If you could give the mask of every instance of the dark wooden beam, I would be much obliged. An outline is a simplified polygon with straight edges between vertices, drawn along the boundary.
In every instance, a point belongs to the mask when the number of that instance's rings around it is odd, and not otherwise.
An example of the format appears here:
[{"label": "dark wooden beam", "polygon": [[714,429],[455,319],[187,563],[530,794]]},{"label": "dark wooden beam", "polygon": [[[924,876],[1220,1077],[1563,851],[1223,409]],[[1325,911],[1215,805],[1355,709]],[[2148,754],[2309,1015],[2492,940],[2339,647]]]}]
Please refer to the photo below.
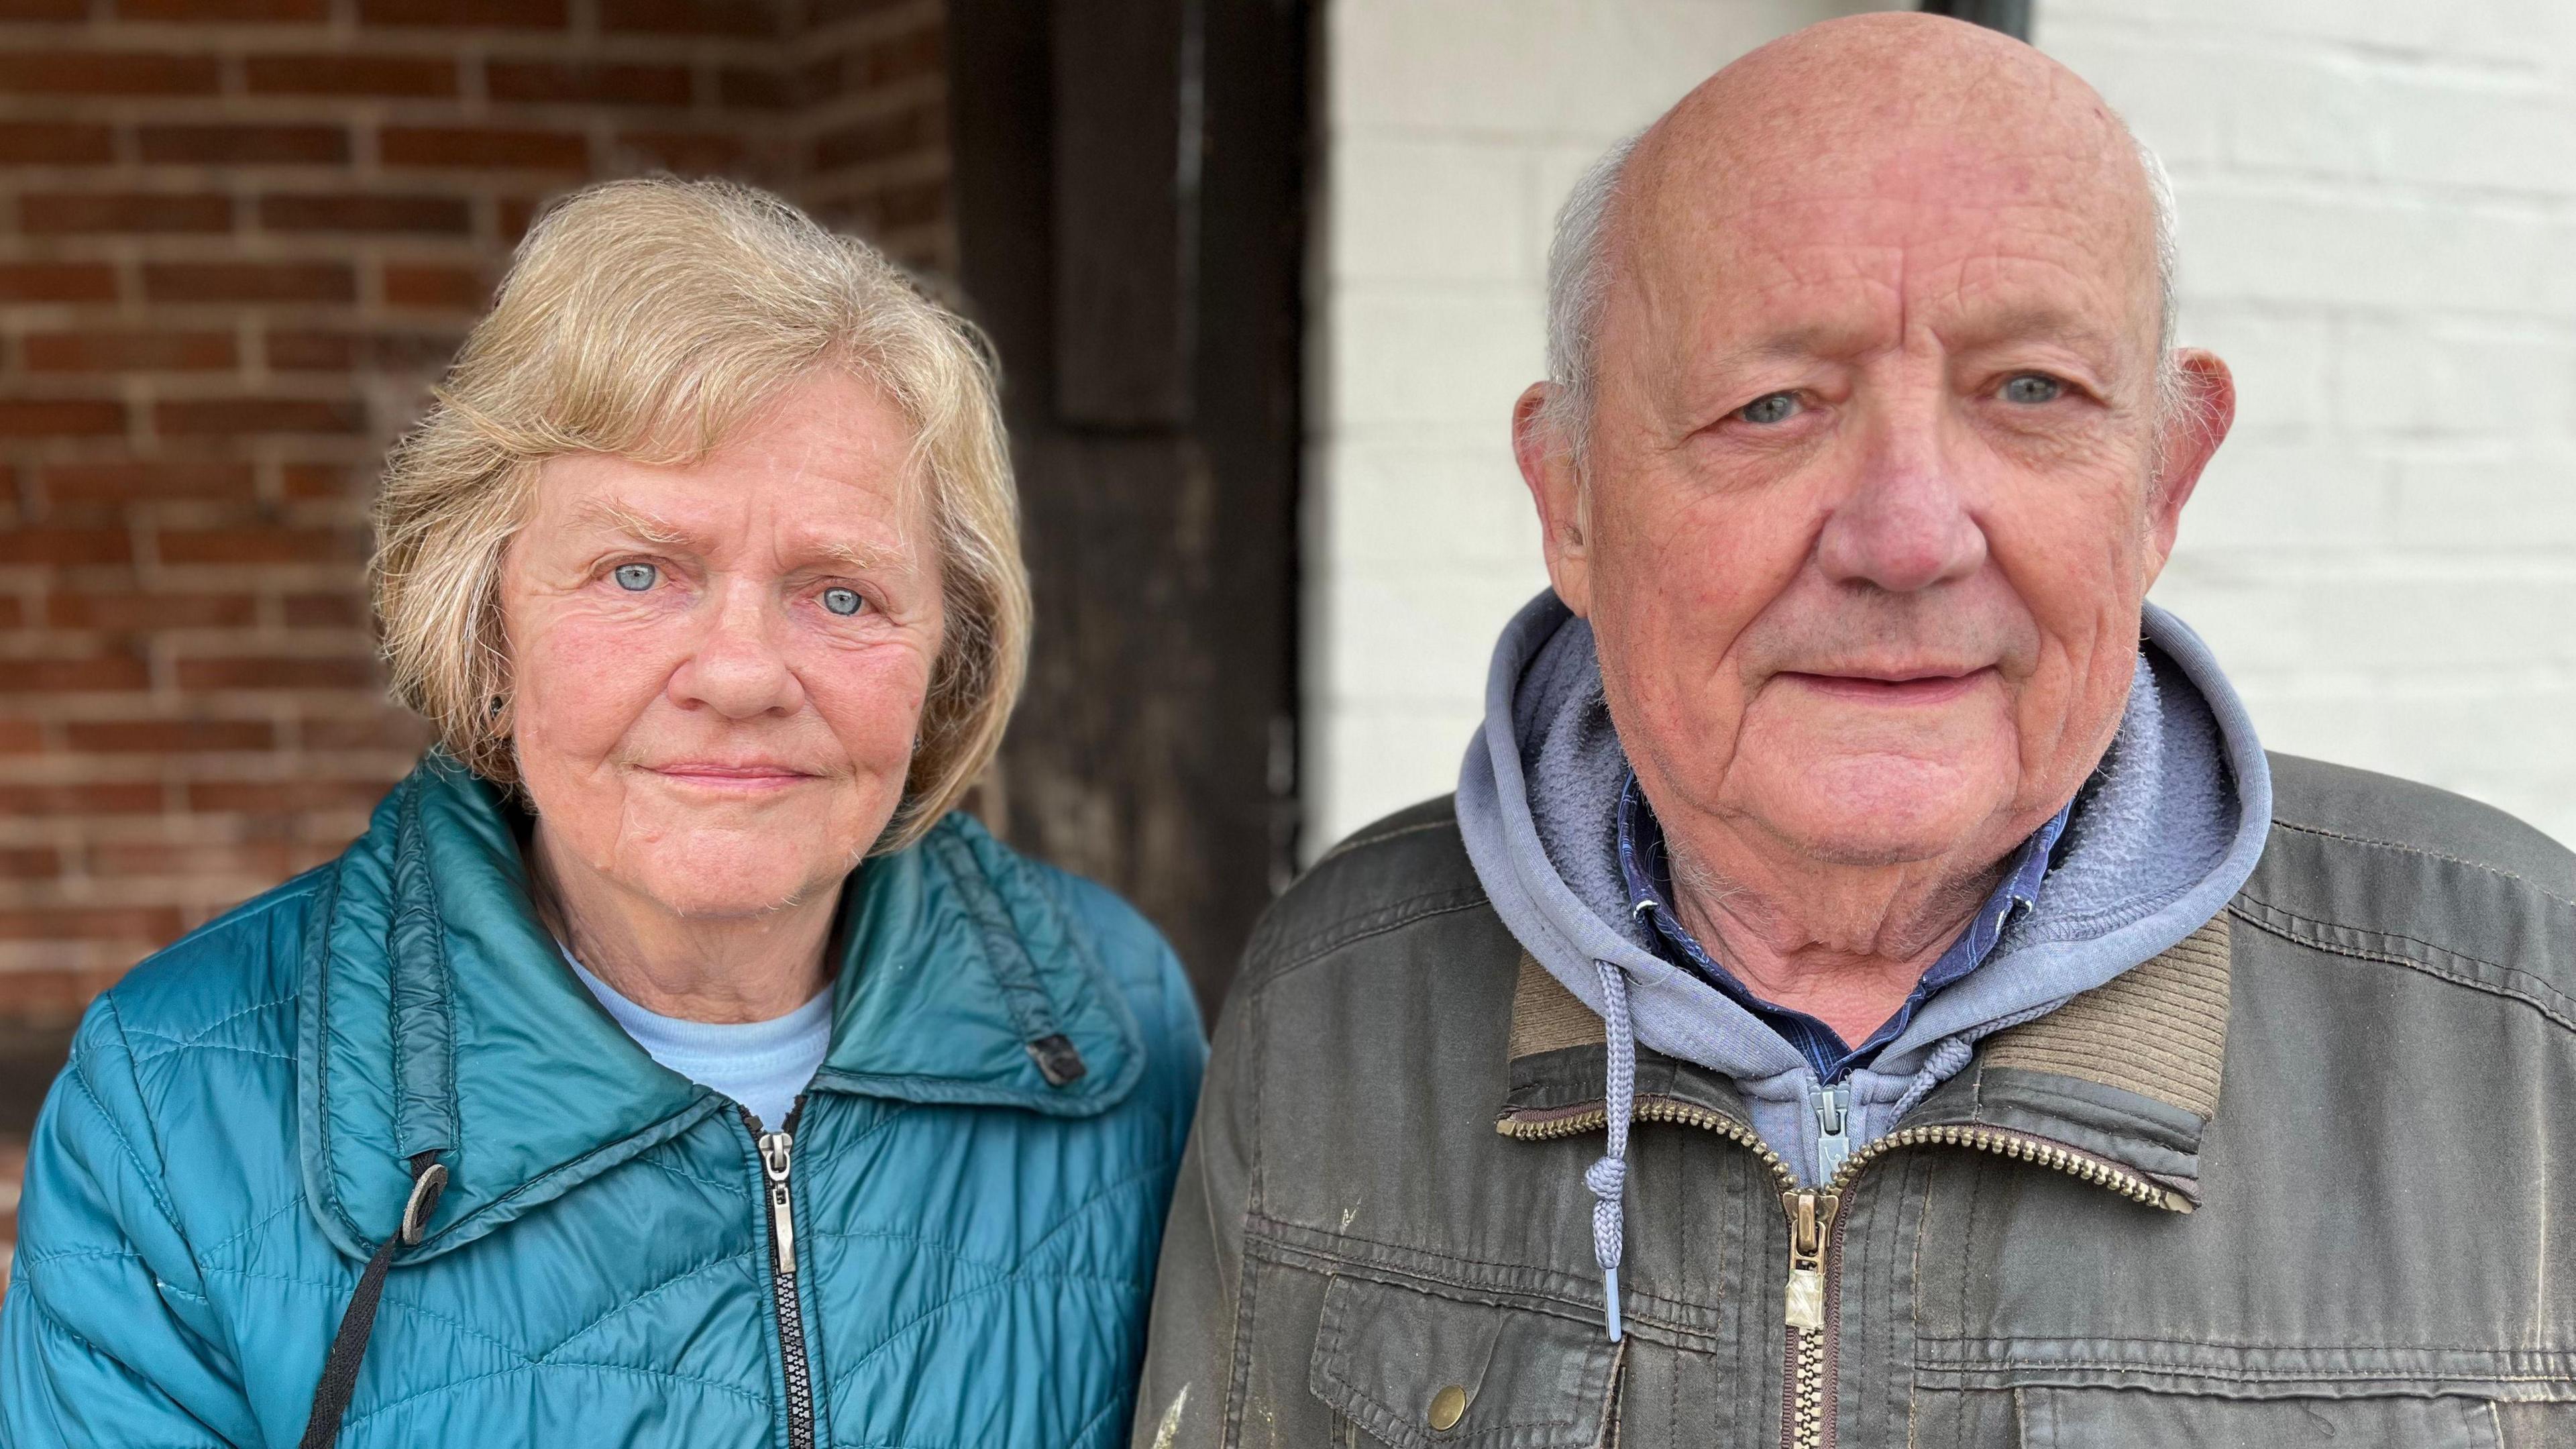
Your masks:
[{"label": "dark wooden beam", "polygon": [[1125,893],[1173,940],[1209,1013],[1222,997],[1251,924],[1294,862],[1298,463],[1310,0],[1071,0],[1059,7],[1020,0],[948,0],[953,181],[963,294],[999,349],[1038,620],[1030,683],[986,805],[1007,839]]},{"label": "dark wooden beam", "polygon": [[2008,34],[2025,41],[2031,40],[2034,0],[1921,0],[1920,9],[1924,12],[1955,17]]},{"label": "dark wooden beam", "polygon": [[1058,416],[1067,423],[1119,428],[1180,425],[1191,410],[1202,114],[1201,13],[1194,0],[1054,0],[1052,31],[1056,390]]}]

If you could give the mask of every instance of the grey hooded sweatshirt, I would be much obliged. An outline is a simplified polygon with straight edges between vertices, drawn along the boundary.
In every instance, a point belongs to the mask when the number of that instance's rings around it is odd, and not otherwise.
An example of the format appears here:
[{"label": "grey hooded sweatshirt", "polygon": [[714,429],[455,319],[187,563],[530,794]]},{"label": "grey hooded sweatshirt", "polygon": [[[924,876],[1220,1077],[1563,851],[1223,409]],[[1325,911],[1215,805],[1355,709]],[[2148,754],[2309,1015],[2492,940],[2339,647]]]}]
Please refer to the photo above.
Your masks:
[{"label": "grey hooded sweatshirt", "polygon": [[[1809,1186],[1819,1182],[1819,1081],[1800,1051],[1696,973],[1659,958],[1628,906],[1616,855],[1616,803],[1629,766],[1605,706],[1591,630],[1549,591],[1525,606],[1504,630],[1490,664],[1484,726],[1467,751],[1456,802],[1459,824],[1476,873],[1501,919],[1541,966],[1606,1021],[1611,1150],[1586,1176],[1596,1197],[1595,1252],[1614,1282],[1621,1244],[1620,1203],[1634,1042],[1734,1078],[1762,1136]],[[1966,1063],[1977,1039],[2037,1017],[2168,949],[2220,912],[2253,871],[2271,820],[2270,774],[2249,718],[2202,641],[2170,613],[2148,605],[2130,695],[2115,739],[2081,792],[2034,906],[2012,920],[1980,967],[1923,1003],[1905,1030],[1850,1076],[1842,1151],[1862,1147]]]}]

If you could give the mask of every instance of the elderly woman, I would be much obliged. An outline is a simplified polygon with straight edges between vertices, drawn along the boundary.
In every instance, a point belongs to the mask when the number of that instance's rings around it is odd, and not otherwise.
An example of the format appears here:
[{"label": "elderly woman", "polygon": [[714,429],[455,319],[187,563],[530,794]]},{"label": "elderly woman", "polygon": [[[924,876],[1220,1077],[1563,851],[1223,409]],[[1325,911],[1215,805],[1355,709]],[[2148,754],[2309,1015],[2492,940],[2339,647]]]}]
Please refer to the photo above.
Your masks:
[{"label": "elderly woman", "polygon": [[991,373],[970,332],[874,253],[745,188],[663,181],[593,187],[543,219],[383,484],[375,580],[393,682],[440,740],[342,857],[226,914],[140,966],[92,1008],[36,1133],[0,1343],[0,1442],[16,1445],[1105,1445],[1124,1437],[1156,1242],[1204,1057],[1197,1015],[1175,958],[1151,928],[1105,891],[1014,855],[952,806],[993,755],[1020,681],[1029,607]]}]

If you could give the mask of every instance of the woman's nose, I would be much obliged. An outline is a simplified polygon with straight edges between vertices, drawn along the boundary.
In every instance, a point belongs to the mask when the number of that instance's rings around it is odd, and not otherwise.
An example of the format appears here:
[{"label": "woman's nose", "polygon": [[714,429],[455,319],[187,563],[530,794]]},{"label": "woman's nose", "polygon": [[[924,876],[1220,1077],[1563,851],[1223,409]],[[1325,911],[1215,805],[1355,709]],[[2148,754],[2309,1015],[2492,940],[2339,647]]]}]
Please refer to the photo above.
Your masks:
[{"label": "woman's nose", "polygon": [[776,635],[776,617],[766,592],[745,584],[722,589],[705,603],[708,615],[693,652],[671,676],[673,700],[685,707],[708,707],[729,718],[746,719],[773,712],[791,714],[802,706],[802,686],[783,653]]}]

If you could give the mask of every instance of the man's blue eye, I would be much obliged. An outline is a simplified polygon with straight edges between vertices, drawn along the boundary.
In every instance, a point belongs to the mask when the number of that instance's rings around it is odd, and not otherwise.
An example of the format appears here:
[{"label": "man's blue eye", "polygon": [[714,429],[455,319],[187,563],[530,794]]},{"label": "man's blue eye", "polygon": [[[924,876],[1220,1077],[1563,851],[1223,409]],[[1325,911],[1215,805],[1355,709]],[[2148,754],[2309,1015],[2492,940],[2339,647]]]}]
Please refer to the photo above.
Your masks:
[{"label": "man's blue eye", "polygon": [[1800,410],[1796,394],[1789,392],[1779,392],[1759,398],[1738,410],[1737,416],[1747,422],[1759,425],[1775,424],[1786,420]]},{"label": "man's blue eye", "polygon": [[821,598],[824,607],[837,615],[848,616],[858,614],[865,600],[855,591],[845,587],[832,587],[823,591]]},{"label": "man's blue eye", "polygon": [[620,587],[631,592],[641,592],[649,590],[658,579],[658,570],[654,565],[639,563],[630,563],[616,567],[612,576]]},{"label": "man's blue eye", "polygon": [[2010,378],[2002,389],[2005,400],[2019,404],[2036,405],[2053,402],[2063,395],[2065,385],[2057,379],[2039,374],[2022,374]]}]

